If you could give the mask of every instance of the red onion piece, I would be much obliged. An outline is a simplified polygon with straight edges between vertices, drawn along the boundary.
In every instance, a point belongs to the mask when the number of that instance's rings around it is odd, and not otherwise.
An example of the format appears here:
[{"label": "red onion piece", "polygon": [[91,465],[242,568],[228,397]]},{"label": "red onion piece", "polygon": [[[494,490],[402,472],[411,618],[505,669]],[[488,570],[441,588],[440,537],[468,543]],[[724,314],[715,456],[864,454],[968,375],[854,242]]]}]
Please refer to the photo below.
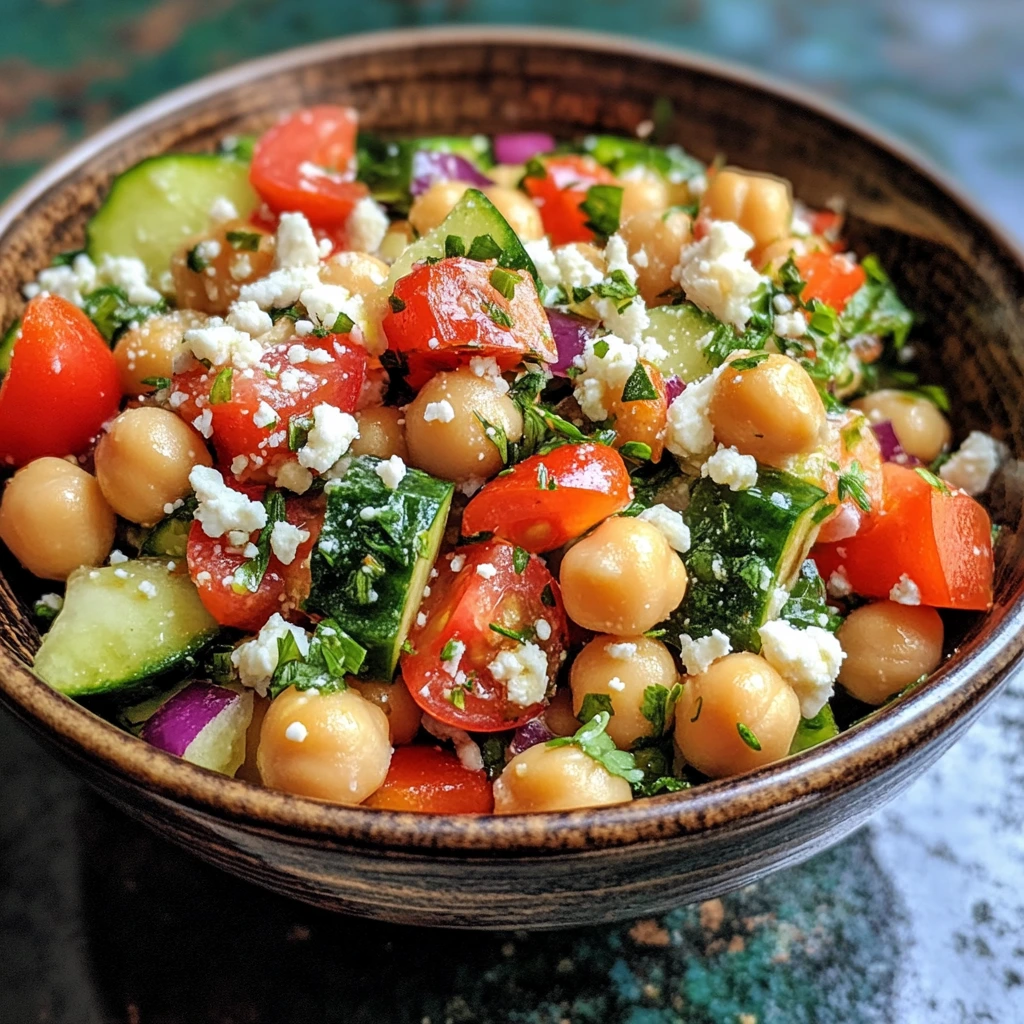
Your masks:
[{"label": "red onion piece", "polygon": [[177,693],[158,709],[146,723],[142,731],[142,738],[156,747],[178,756],[183,756],[190,745],[205,727],[234,704],[241,700],[240,695],[226,688],[203,682],[193,682]]},{"label": "red onion piece", "polygon": [[494,155],[499,164],[523,164],[538,155],[552,151],[556,144],[554,137],[545,133],[522,132],[497,135],[493,141]]},{"label": "red onion piece", "polygon": [[514,757],[529,748],[554,738],[554,733],[550,730],[542,716],[531,720],[516,730],[509,747],[509,753]]},{"label": "red onion piece", "polygon": [[682,394],[686,387],[686,382],[676,375],[673,375],[665,379],[666,399],[669,406]]},{"label": "red onion piece", "polygon": [[439,181],[448,180],[463,181],[476,186],[485,186],[493,184],[492,180],[485,176],[468,160],[456,154],[423,150],[419,150],[413,154],[410,194],[415,197],[427,191],[432,184]]},{"label": "red onion piece", "polygon": [[921,464],[920,460],[906,452],[899,442],[891,421],[882,421],[871,425],[879,444],[883,461],[893,462],[902,465],[913,467]]},{"label": "red onion piece", "polygon": [[549,308],[547,313],[558,355],[557,361],[548,367],[555,376],[567,376],[567,371],[582,354],[593,333],[594,322]]}]

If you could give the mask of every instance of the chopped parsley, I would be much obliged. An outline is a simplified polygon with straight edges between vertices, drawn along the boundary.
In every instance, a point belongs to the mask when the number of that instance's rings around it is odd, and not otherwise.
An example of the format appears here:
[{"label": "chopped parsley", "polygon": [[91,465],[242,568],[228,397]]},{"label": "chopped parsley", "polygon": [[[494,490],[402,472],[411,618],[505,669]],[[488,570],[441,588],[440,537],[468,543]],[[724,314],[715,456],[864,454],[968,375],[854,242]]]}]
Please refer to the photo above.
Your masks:
[{"label": "chopped parsley", "polygon": [[388,301],[389,305],[393,313],[399,313],[405,310],[406,304],[401,298],[394,294],[388,297]]},{"label": "chopped parsley", "polygon": [[202,256],[199,251],[201,242],[188,251],[186,258],[186,264],[189,270],[195,273],[202,273],[209,265],[209,261]]},{"label": "chopped parsley", "polygon": [[675,706],[682,692],[682,684],[676,683],[670,688],[660,685],[652,685],[645,688],[642,701],[641,709],[642,715],[652,724],[652,735],[659,738],[671,725],[674,714]]},{"label": "chopped parsley", "polygon": [[600,764],[610,773],[622,778],[631,783],[641,782],[645,773],[637,768],[633,754],[618,749],[606,731],[611,715],[606,711],[600,711],[571,737],[560,737],[547,741],[547,748],[556,748],[573,745]]},{"label": "chopped parsley", "polygon": [[[857,460],[853,460],[845,471],[838,472],[837,494],[841,502],[847,497],[852,497],[854,501],[863,511],[867,512],[871,510],[871,502],[866,490],[866,478],[862,468]],[[831,467],[838,471],[838,464],[830,463]]]},{"label": "chopped parsley", "polygon": [[210,390],[209,401],[211,405],[223,404],[231,401],[232,393],[233,367],[227,365],[219,371]]},{"label": "chopped parsley", "polygon": [[643,442],[629,441],[619,447],[619,452],[625,457],[641,461],[649,461],[652,456],[652,450],[650,446]]},{"label": "chopped parsley", "polygon": [[445,258],[451,258],[464,257],[466,253],[466,248],[463,239],[459,236],[454,234],[450,234],[446,236],[444,244],[444,252]]},{"label": "chopped parsley", "polygon": [[515,546],[513,553],[513,567],[516,574],[522,574],[528,566],[530,557],[530,553],[520,546]]},{"label": "chopped parsley", "polygon": [[642,362],[638,360],[634,369],[625,383],[622,394],[622,401],[626,402],[654,400],[658,398],[658,391],[654,386]]},{"label": "chopped parsley", "polygon": [[915,472],[932,487],[941,493],[947,495],[951,493],[949,488],[946,482],[926,468],[921,466],[915,468]]},{"label": "chopped parsley", "polygon": [[255,252],[259,248],[261,237],[260,233],[237,230],[227,231],[225,237],[229,244],[237,251]]},{"label": "chopped parsley", "polygon": [[170,389],[172,382],[171,378],[165,377],[148,377],[141,380],[141,384],[160,390]]},{"label": "chopped parsley", "polygon": [[82,309],[108,342],[115,341],[125,329],[134,324],[139,324],[153,316],[165,312],[167,307],[163,298],[151,305],[138,305],[130,302],[126,292],[118,286],[110,285],[98,288],[84,296]]},{"label": "chopped parsley", "polygon": [[585,724],[589,722],[598,714],[603,712],[611,716],[615,716],[610,695],[605,693],[585,693],[580,710],[576,717],[578,721]]},{"label": "chopped parsley", "polygon": [[493,259],[500,260],[504,254],[501,247],[489,233],[474,237],[466,253],[467,258],[477,261],[485,261]]},{"label": "chopped parsley", "polygon": [[620,223],[623,187],[614,185],[594,185],[587,189],[586,197],[579,208],[587,217],[585,224],[599,239],[606,239],[617,231]]},{"label": "chopped parsley", "polygon": [[514,297],[516,285],[521,282],[518,274],[500,267],[496,267],[491,272],[489,276],[489,282],[505,299],[511,301]]},{"label": "chopped parsley", "polygon": [[751,729],[746,725],[742,723],[737,723],[737,730],[740,737],[746,745],[755,751],[762,751],[761,743]]},{"label": "chopped parsley", "polygon": [[307,444],[308,434],[315,424],[312,415],[306,414],[295,414],[290,417],[288,425],[288,447],[290,451],[296,452]]},{"label": "chopped parsley", "polygon": [[481,307],[482,311],[489,317],[493,323],[500,327],[507,329],[511,329],[514,325],[514,320],[510,313],[494,302],[486,298],[482,300]]},{"label": "chopped parsley", "polygon": [[235,570],[231,587],[237,594],[254,593],[258,591],[269,564],[271,549],[270,542],[275,523],[286,520],[285,500],[280,490],[268,486],[263,501],[267,515],[267,522],[261,531],[256,545],[258,553],[244,562]]},{"label": "chopped parsley", "polygon": [[[489,629],[498,634],[523,644],[527,643],[527,638],[525,634],[521,632],[513,630],[497,622],[490,622]],[[442,660],[450,660],[443,657]]]},{"label": "chopped parsley", "polygon": [[292,633],[278,640],[278,663],[267,691],[273,699],[291,685],[301,690],[314,688],[323,693],[337,692],[347,688],[345,675],[356,675],[362,667],[367,652],[361,645],[346,633],[333,618],[325,618],[318,623],[307,654],[304,658]]},{"label": "chopped parsley", "polygon": [[769,358],[769,353],[764,351],[760,351],[733,361],[729,364],[731,369],[739,372],[752,369],[764,362]]},{"label": "chopped parsley", "polygon": [[554,607],[556,604],[556,600],[550,583],[547,583],[541,593],[541,603],[548,607]]},{"label": "chopped parsley", "polygon": [[452,638],[447,641],[440,653],[441,662],[451,661],[462,647],[462,642]]}]

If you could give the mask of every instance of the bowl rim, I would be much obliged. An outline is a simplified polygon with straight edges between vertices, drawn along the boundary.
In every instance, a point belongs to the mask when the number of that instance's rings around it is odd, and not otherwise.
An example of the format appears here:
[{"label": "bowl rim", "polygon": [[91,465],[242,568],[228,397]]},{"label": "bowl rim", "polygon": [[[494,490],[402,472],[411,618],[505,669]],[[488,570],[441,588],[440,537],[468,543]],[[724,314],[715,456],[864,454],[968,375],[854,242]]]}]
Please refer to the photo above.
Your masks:
[{"label": "bowl rim", "polygon": [[[53,741],[55,733],[75,758],[102,765],[163,798],[258,831],[284,831],[294,839],[409,852],[537,855],[659,842],[741,827],[752,828],[772,817],[789,816],[823,805],[915,753],[922,754],[958,721],[973,717],[994,694],[1024,650],[1024,593],[1018,592],[1012,602],[992,609],[986,634],[965,644],[926,683],[900,701],[888,705],[826,744],[733,779],[709,782],[690,790],[611,807],[503,816],[426,815],[333,804],[276,791],[207,771],[155,748],[109,724],[39,681],[11,652],[0,647],[0,694],[14,713]],[[0,206],[0,237],[4,236],[24,211],[92,157],[126,140],[138,130],[221,92],[269,75],[358,54],[427,46],[479,44],[581,49],[673,65],[758,90],[803,107],[850,130],[921,174],[988,233],[1024,273],[1024,248],[925,156],[849,111],[762,72],[690,51],[593,31],[493,25],[437,27],[356,34],[283,51],[236,65],[164,94],[123,115],[33,176]]]}]

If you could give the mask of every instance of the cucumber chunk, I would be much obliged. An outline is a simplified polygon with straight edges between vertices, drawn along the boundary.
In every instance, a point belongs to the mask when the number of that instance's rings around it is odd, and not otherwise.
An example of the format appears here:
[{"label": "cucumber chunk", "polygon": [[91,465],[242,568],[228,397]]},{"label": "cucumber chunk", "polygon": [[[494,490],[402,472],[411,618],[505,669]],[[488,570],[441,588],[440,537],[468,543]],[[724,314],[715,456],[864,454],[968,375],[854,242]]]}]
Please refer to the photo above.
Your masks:
[{"label": "cucumber chunk", "polygon": [[37,675],[59,692],[72,697],[145,689],[152,677],[168,671],[199,650],[218,632],[218,624],[205,609],[188,575],[168,572],[165,560],[141,559],[99,569],[79,568],[69,577],[63,608],[36,654],[34,667]]},{"label": "cucumber chunk", "polygon": [[190,238],[210,227],[210,209],[215,200],[222,197],[231,201],[242,218],[246,217],[258,205],[258,198],[248,181],[249,165],[228,154],[165,154],[144,160],[115,178],[105,202],[87,225],[87,252],[96,263],[105,255],[137,257],[146,265],[151,282],[158,282],[169,268],[172,255]]},{"label": "cucumber chunk", "polygon": [[187,556],[187,542],[194,516],[197,501],[190,495],[183,505],[148,530],[142,538],[139,546],[141,555],[180,559]]},{"label": "cucumber chunk", "polygon": [[700,342],[720,324],[716,319],[688,301],[678,305],[657,306],[649,311],[650,325],[647,333],[665,349],[669,356],[659,362],[659,368],[665,376],[677,375],[688,384],[711,372],[711,368]]},{"label": "cucumber chunk", "polygon": [[669,620],[667,640],[674,643],[681,632],[700,639],[717,629],[729,636],[734,650],[760,651],[758,629],[767,619],[777,587],[789,587],[797,577],[808,550],[814,527],[814,516],[826,495],[823,490],[778,470],[759,465],[757,486],[736,492],[705,477],[694,485],[686,518],[691,530],[691,547],[684,560],[690,580],[684,600]]},{"label": "cucumber chunk", "polygon": [[365,456],[354,459],[343,478],[325,487],[327,502],[324,524],[311,561],[312,586],[306,609],[332,618],[368,652],[361,673],[371,679],[391,680],[412,620],[417,612],[442,539],[455,485],[410,468],[395,489],[388,488],[374,470],[381,460]]},{"label": "cucumber chunk", "polygon": [[801,718],[789,752],[791,755],[806,750],[838,735],[839,731],[831,706],[826,703],[818,713],[811,719]]}]

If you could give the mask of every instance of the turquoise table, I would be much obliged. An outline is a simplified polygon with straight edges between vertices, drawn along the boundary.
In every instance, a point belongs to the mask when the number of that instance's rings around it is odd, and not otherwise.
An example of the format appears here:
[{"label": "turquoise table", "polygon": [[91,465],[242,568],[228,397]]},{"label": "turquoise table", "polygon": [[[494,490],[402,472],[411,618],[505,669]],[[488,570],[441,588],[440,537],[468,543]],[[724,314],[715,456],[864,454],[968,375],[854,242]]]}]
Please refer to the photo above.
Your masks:
[{"label": "turquoise table", "polygon": [[[866,828],[829,853],[726,898],[621,926],[541,935],[474,935],[403,929],[328,916],[248,887],[167,846],[98,801],[6,716],[0,716],[0,1016],[2,1024],[457,1024],[510,1021],[519,1024],[948,1024],[1024,1022],[1024,684],[1018,679],[960,745]],[[810,85],[919,145],[962,180],[1020,237],[1024,237],[1024,13],[1021,0],[654,0],[642,5],[621,0],[448,0],[354,2],[334,0],[6,0],[0,44],[0,193],[6,193],[65,147],[128,108],[183,82],[247,57],[348,32],[451,21],[527,22],[628,32],[739,60]]]}]

